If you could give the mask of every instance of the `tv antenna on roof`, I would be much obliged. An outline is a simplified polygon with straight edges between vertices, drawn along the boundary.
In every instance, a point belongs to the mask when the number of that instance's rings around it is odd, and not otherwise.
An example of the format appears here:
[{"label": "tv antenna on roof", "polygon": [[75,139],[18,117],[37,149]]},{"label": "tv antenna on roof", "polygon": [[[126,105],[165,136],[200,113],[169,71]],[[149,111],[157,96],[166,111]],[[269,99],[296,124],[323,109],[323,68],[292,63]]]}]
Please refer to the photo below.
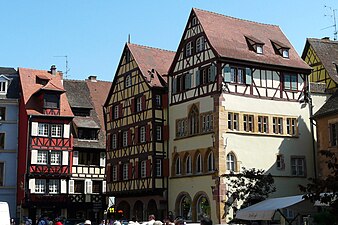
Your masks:
[{"label": "tv antenna on roof", "polygon": [[64,56],[53,56],[56,57],[61,57],[65,58],[66,69],[65,70],[65,77],[67,80],[68,76],[68,72],[71,70],[68,68],[68,56],[66,55]]},{"label": "tv antenna on roof", "polygon": [[328,15],[324,14],[324,16],[328,16],[332,18],[333,18],[333,23],[334,21],[333,25],[326,27],[322,29],[320,30],[322,30],[333,27],[334,29],[334,40],[337,40],[337,30],[336,17],[336,13],[337,9],[334,9],[331,7],[324,5],[325,8],[329,8],[330,10],[331,12],[332,10],[332,14]]}]

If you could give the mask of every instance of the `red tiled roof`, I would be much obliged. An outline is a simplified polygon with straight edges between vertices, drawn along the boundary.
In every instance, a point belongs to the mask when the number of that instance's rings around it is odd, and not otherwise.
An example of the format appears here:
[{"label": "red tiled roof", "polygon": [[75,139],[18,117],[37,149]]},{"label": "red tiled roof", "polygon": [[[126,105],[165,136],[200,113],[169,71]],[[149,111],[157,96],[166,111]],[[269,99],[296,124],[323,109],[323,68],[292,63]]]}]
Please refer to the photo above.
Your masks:
[{"label": "red tiled roof", "polygon": [[[58,71],[56,75],[52,75],[49,71],[24,68],[18,68],[19,74],[22,91],[23,98],[26,109],[28,115],[43,115],[40,108],[40,102],[36,97],[32,96],[37,92],[41,90],[51,90],[64,92],[65,91],[62,84],[61,79],[61,75]],[[73,116],[73,114],[70,107],[65,93],[60,94],[60,116]],[[40,84],[36,82],[36,77],[44,77],[45,79],[49,79],[49,82],[45,85]]]},{"label": "red tiled roof", "polygon": [[[166,83],[167,81],[167,77],[163,75],[167,75],[172,62],[175,55],[175,52],[150,47],[127,43],[128,47],[143,75],[151,86],[157,86],[161,87],[163,86],[158,75],[159,75],[163,78]],[[154,74],[153,78],[152,79],[151,74]]]},{"label": "red tiled roof", "polygon": [[[264,24],[230,17],[215,13],[193,8],[193,11],[197,17],[209,41],[218,54],[222,57],[233,59],[244,60],[260,63],[304,69],[309,70],[311,69],[299,56],[292,45],[278,26],[274,25]],[[255,52],[249,50],[245,36],[252,37],[264,43],[264,47],[263,54],[258,54]],[[287,59],[275,53],[271,41],[277,42],[289,47],[289,58]]]}]

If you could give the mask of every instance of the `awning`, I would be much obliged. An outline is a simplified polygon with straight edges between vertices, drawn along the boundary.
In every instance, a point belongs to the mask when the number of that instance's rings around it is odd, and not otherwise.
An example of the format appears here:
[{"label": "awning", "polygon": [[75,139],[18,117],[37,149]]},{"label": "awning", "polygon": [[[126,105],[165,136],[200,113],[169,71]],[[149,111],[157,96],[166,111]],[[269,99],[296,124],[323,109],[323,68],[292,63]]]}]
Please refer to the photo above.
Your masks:
[{"label": "awning", "polygon": [[75,117],[73,120],[74,124],[78,127],[81,128],[85,128],[100,129],[100,127],[92,118],[88,117]]},{"label": "awning", "polygon": [[240,210],[236,213],[236,217],[237,219],[248,220],[271,220],[273,217],[276,211],[280,209],[286,208],[293,205],[303,201],[303,195],[296,195],[298,196],[293,196],[277,198],[273,198],[265,200],[256,204]]}]

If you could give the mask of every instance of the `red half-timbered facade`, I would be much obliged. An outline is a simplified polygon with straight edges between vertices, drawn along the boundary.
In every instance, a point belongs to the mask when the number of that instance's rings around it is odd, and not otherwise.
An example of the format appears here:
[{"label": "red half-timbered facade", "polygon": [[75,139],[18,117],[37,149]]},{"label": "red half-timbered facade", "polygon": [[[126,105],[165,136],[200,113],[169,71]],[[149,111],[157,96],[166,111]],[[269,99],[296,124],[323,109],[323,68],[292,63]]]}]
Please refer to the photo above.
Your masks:
[{"label": "red half-timbered facade", "polygon": [[33,218],[46,214],[51,218],[55,218],[58,216],[67,216],[68,190],[68,183],[71,171],[71,163],[73,144],[72,136],[70,132],[70,124],[73,118],[73,114],[68,103],[66,95],[62,83],[62,73],[56,71],[55,66],[52,66],[50,71],[19,68],[19,72],[21,91],[19,118],[19,128],[18,177],[17,202],[20,209],[20,214]]},{"label": "red half-timbered facade", "polygon": [[166,84],[167,79],[166,75],[175,53],[168,51],[127,43],[124,48],[118,68],[114,78],[112,86],[105,105],[105,117],[107,133],[107,196],[116,196],[116,208],[123,211],[126,218],[134,216],[140,221],[145,220],[148,212],[154,214],[161,218],[166,214],[167,204],[168,170],[168,160],[167,156],[168,147],[167,92]]}]

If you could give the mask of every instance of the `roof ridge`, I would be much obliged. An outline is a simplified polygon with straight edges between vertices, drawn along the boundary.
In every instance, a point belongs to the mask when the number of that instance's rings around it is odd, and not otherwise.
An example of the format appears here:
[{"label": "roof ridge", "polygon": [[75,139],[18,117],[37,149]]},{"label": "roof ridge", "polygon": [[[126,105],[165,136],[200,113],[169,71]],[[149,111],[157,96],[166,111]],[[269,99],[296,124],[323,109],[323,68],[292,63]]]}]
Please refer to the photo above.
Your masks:
[{"label": "roof ridge", "polygon": [[306,38],[309,40],[318,41],[324,43],[334,44],[338,44],[338,41],[336,40],[332,40],[328,39],[330,40],[324,39],[324,40],[321,38]]},{"label": "roof ridge", "polygon": [[143,45],[138,44],[134,43],[126,43],[129,45],[134,45],[136,46],[145,48],[158,50],[167,52],[176,53],[175,51],[164,49],[159,48],[155,47],[154,47]]},{"label": "roof ridge", "polygon": [[266,25],[270,26],[279,27],[278,25],[265,23],[254,21],[249,20],[245,19],[238,18],[231,16],[226,15],[219,13],[206,10],[197,8],[193,8],[193,10],[204,11],[202,12],[210,13],[215,15],[229,18],[241,21],[244,21],[257,24]]},{"label": "roof ridge", "polygon": [[[90,80],[86,78],[85,80],[71,79],[62,79],[65,81],[73,81],[82,82],[86,82],[86,80]],[[101,80],[96,80],[96,82],[104,82],[111,83],[111,81]]]}]

